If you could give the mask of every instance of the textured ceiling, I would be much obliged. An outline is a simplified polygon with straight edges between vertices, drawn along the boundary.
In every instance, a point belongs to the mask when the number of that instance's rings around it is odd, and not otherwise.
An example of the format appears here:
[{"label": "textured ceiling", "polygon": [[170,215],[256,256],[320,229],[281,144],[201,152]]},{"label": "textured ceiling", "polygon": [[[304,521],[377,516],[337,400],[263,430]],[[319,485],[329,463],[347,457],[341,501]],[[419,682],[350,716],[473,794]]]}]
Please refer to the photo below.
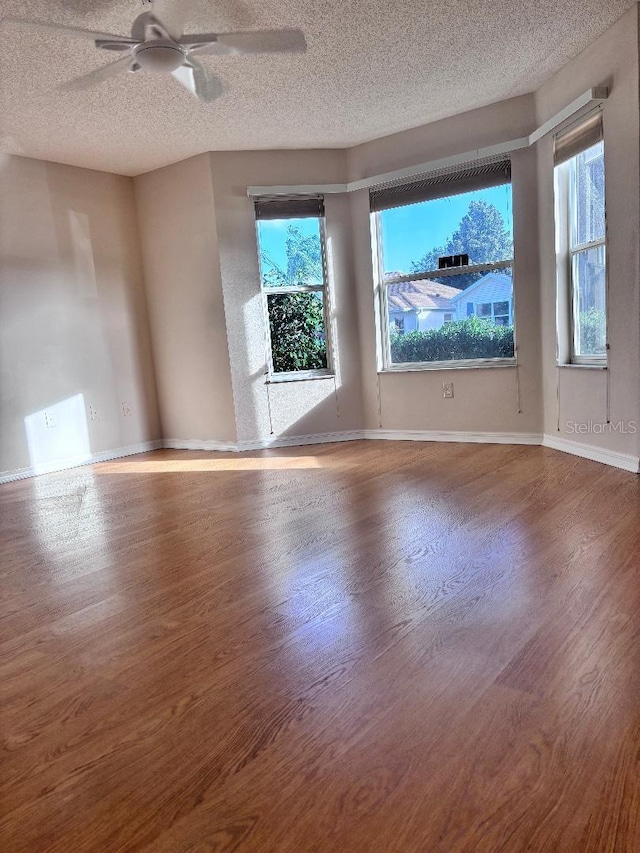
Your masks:
[{"label": "textured ceiling", "polygon": [[[321,147],[345,147],[533,90],[604,31],[633,4],[632,0],[413,0],[195,0],[190,4],[189,31],[298,27],[305,31],[309,48],[306,55],[203,57],[204,64],[226,81],[228,92],[209,106],[196,101],[170,77],[124,74],[87,92],[60,92],[60,84],[112,60],[113,56],[68,36],[46,36],[12,24],[0,24],[0,144],[3,151],[130,175],[141,173],[207,150]],[[12,15],[125,34],[142,8],[141,0],[0,0],[0,16]]]}]

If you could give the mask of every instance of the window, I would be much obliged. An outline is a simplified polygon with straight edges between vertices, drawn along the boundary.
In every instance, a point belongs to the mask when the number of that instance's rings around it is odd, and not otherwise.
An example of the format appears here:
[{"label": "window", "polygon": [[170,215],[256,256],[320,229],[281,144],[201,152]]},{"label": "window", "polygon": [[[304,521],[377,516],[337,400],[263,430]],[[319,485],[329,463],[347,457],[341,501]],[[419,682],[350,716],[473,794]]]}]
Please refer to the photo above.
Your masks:
[{"label": "window", "polygon": [[330,358],[328,340],[326,273],[324,238],[324,206],[322,197],[263,197],[255,199],[261,284],[268,328],[268,373],[280,379],[320,376],[330,374]]},{"label": "window", "polygon": [[395,332],[399,334],[404,334],[404,317],[395,317],[392,321],[395,327]]},{"label": "window", "polygon": [[476,306],[476,315],[484,319],[491,320],[495,325],[508,326],[510,322],[510,299],[505,301],[489,303],[481,303]]},{"label": "window", "polygon": [[598,112],[555,139],[556,241],[558,264],[558,317],[559,361],[580,364],[604,364],[607,358],[605,204],[604,150],[602,122],[602,113]]},{"label": "window", "polygon": [[506,326],[510,324],[510,304],[509,300],[498,302],[493,302],[493,318],[495,324]]},{"label": "window", "polygon": [[[370,191],[370,202],[374,240],[374,264],[380,301],[382,359],[385,370],[422,369],[457,366],[490,366],[514,362],[515,352],[513,318],[513,234],[510,160],[484,161],[440,172],[409,183],[384,186]],[[469,255],[469,265],[440,269],[440,257]],[[404,335],[400,335],[395,319],[400,309],[405,313]]]}]

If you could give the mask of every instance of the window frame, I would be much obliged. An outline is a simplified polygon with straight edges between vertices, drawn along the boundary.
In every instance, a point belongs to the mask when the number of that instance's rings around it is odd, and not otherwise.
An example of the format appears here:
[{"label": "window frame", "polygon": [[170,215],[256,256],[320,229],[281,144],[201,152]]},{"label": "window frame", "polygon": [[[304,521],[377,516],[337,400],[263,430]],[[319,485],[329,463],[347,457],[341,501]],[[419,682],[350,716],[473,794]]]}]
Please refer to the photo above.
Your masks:
[{"label": "window frame", "polygon": [[[335,375],[331,328],[331,301],[326,246],[326,216],[299,216],[292,210],[291,214],[271,221],[283,221],[304,218],[318,220],[319,229],[323,283],[318,285],[289,285],[281,287],[268,287],[264,285],[262,271],[262,254],[259,223],[268,219],[255,218],[255,222],[259,275],[265,330],[265,354],[267,382],[271,384],[285,382],[331,378]],[[292,293],[313,293],[320,292],[323,298],[323,314],[327,367],[309,370],[275,372],[273,365],[272,343],[268,301],[269,295],[284,295]]]},{"label": "window frame", "polygon": [[[567,277],[569,288],[569,317],[570,325],[569,334],[571,363],[580,365],[599,365],[606,364],[608,352],[608,297],[606,283],[607,277],[606,218],[606,199],[604,206],[604,229],[602,238],[573,245],[574,235],[578,235],[577,168],[577,158],[592,146],[588,146],[561,165],[567,167],[568,179],[567,217],[568,237]],[[576,321],[577,307],[579,298],[577,278],[575,272],[578,257],[593,249],[602,248],[604,253],[605,279],[605,353],[585,356],[577,354],[577,340],[579,332],[579,325]],[[604,142],[603,147],[603,167],[604,165]],[[605,177],[605,194],[606,192],[606,175]]]},{"label": "window frame", "polygon": [[[606,164],[604,133],[601,124],[601,138],[596,141],[589,139],[571,155],[554,166],[555,224],[556,233],[557,327],[557,353],[556,362],[558,366],[590,367],[604,369],[608,368],[609,344],[609,273],[607,241]],[[578,284],[575,272],[576,261],[580,255],[597,248],[602,248],[604,256],[605,278],[605,350],[603,354],[581,355],[577,353],[577,342],[579,327],[576,321],[578,293]],[[574,235],[578,236],[577,171],[577,158],[600,142],[603,146],[604,180],[604,229],[602,238],[573,245]]]},{"label": "window frame", "polygon": [[[381,359],[378,372],[387,373],[429,370],[510,367],[517,366],[517,350],[515,320],[515,286],[512,286],[512,296],[511,300],[514,331],[514,357],[470,359],[453,359],[445,361],[411,362],[394,363],[391,358],[391,345],[389,329],[388,285],[412,282],[435,277],[440,278],[448,278],[475,272],[488,272],[511,268],[513,274],[515,256],[507,260],[482,264],[472,264],[465,266],[384,278],[381,214],[381,210],[370,212],[374,274],[374,287],[379,305],[380,317],[379,340]],[[443,194],[442,198],[449,197]]]},{"label": "window frame", "polygon": [[[506,300],[500,300],[492,302],[492,316],[493,322],[497,325],[508,325],[512,319],[512,311],[511,309],[512,299],[508,299]],[[506,303],[507,307],[506,313],[496,313],[496,307],[504,303]],[[504,324],[496,323],[497,318],[506,318],[508,322]]]}]

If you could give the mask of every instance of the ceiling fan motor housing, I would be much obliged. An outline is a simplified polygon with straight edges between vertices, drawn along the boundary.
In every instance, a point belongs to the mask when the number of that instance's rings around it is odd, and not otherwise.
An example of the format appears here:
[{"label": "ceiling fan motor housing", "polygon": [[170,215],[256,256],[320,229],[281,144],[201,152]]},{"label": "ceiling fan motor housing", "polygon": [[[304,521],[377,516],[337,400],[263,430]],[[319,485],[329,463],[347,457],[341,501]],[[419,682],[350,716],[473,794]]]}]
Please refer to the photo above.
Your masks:
[{"label": "ceiling fan motor housing", "polygon": [[133,51],[137,62],[143,70],[156,73],[169,73],[175,70],[183,64],[188,53],[176,43],[171,41],[158,39],[137,45]]}]

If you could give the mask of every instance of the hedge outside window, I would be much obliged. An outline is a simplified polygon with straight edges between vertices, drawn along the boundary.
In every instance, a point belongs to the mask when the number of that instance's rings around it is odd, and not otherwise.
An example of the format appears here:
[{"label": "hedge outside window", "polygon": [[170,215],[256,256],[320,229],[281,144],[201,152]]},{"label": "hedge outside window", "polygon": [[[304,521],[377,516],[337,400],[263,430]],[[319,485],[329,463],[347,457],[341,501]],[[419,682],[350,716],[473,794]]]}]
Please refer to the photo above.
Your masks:
[{"label": "hedge outside window", "polygon": [[327,310],[324,235],[324,209],[322,197],[310,197],[255,199],[261,283],[268,329],[268,373],[279,378],[326,375],[330,372],[330,360],[327,336]]}]

